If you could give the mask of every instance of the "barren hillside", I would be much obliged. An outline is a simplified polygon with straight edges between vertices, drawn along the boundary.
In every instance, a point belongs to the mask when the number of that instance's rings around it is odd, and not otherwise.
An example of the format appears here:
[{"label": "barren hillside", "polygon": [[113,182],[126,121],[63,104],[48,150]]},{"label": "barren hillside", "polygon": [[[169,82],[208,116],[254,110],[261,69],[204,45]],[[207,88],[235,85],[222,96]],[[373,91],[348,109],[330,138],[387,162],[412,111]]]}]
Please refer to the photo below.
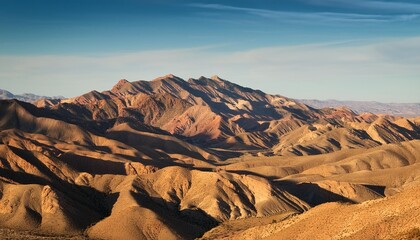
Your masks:
[{"label": "barren hillside", "polygon": [[0,226],[4,237],[14,238],[32,232],[41,239],[46,234],[71,238],[120,239],[182,239],[207,238],[256,239],[263,237],[278,239],[296,236],[300,239],[308,239],[316,235],[318,239],[365,238],[403,238],[417,235],[420,214],[416,199],[420,184],[420,127],[418,119],[372,114],[358,114],[347,108],[329,109],[315,109],[291,99],[243,87],[218,77],[184,80],[171,74],[149,81],[119,81],[111,90],[102,92],[93,91],[77,97],[56,102],[39,101],[34,105],[14,100],[0,100]]}]

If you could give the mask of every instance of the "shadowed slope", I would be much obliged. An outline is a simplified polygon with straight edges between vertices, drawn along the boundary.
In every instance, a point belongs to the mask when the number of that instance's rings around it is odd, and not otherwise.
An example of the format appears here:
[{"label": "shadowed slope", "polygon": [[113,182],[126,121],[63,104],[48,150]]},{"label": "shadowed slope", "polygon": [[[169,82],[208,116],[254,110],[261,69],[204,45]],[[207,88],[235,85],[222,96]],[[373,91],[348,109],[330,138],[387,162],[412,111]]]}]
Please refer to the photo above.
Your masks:
[{"label": "shadowed slope", "polygon": [[[253,228],[240,232],[238,232],[228,239],[244,238],[249,239],[289,239],[293,238],[304,239],[375,239],[416,239],[417,236],[411,234],[419,230],[420,222],[420,203],[417,199],[420,189],[416,187],[388,198],[368,201],[361,204],[351,205],[336,203],[327,203],[314,208],[303,214],[281,222]],[[211,235],[205,235],[207,237],[211,238]]]}]

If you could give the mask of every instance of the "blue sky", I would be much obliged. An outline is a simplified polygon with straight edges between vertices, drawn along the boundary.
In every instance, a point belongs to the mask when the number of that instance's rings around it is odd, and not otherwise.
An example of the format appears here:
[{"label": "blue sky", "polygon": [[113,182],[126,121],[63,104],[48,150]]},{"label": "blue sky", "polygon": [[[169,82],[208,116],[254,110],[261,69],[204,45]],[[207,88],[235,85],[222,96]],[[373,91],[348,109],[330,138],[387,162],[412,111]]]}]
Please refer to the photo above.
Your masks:
[{"label": "blue sky", "polygon": [[110,89],[121,77],[133,81],[142,79],[147,80],[169,73],[185,78],[216,75],[242,85],[260,89],[267,92],[297,98],[335,99],[346,100],[373,100],[387,102],[420,102],[420,5],[419,1],[323,0],[267,0],[196,1],[178,0],[166,1],[114,0],[0,0],[0,88],[16,93],[31,92],[44,95],[76,96],[93,89],[100,90]]}]

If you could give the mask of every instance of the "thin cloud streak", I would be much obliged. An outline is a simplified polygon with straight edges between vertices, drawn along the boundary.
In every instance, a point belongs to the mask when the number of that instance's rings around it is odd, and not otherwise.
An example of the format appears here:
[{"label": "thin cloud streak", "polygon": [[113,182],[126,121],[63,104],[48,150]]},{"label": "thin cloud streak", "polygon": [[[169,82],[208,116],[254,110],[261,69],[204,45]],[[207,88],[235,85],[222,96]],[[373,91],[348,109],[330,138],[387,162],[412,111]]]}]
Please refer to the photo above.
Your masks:
[{"label": "thin cloud streak", "polygon": [[[134,81],[140,78],[148,80],[171,72],[184,78],[217,75],[242,85],[260,89],[267,92],[298,98],[334,98],[350,100],[373,100],[389,102],[420,102],[417,90],[420,89],[420,70],[418,66],[420,59],[420,37],[415,38],[395,39],[375,43],[358,41],[352,42],[317,44],[263,48],[232,52],[217,51],[212,47],[146,51],[133,53],[98,56],[0,56],[0,71],[1,87],[16,93],[29,91],[44,95],[62,95],[70,97],[95,89],[102,90],[110,89],[119,79],[124,78]],[[31,89],[24,88],[31,85]]]},{"label": "thin cloud streak", "polygon": [[208,4],[199,3],[195,4],[190,4],[187,6],[211,10],[226,11],[234,11],[269,19],[287,21],[298,21],[311,22],[315,21],[322,22],[363,22],[367,23],[388,22],[408,21],[419,18],[420,14],[408,14],[390,15],[370,14],[347,13],[329,12],[299,12],[281,11],[264,9],[239,7],[219,4]]},{"label": "thin cloud streak", "polygon": [[420,4],[415,3],[399,2],[372,1],[364,0],[363,1],[359,0],[354,0],[350,1],[346,0],[304,0],[304,2],[317,5],[326,6],[343,7],[352,8],[356,8],[364,10],[368,9],[371,10],[383,10],[391,12],[402,13],[408,13],[412,14],[416,13],[420,13]]}]

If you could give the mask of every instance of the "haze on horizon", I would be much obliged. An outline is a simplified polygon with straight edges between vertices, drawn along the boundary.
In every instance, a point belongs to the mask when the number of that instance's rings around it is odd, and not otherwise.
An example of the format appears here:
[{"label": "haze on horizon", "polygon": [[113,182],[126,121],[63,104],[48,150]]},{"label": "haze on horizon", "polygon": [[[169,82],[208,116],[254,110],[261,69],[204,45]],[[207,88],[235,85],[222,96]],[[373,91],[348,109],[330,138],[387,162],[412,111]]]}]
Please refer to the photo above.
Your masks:
[{"label": "haze on horizon", "polygon": [[3,0],[0,14],[0,87],[16,94],[27,92],[43,95],[63,95],[67,97],[76,96],[94,89],[107,90],[122,78],[134,81],[142,79],[148,80],[170,73],[185,78],[216,75],[241,85],[288,97],[312,99],[371,100],[386,102],[420,102],[420,53],[420,4],[415,0],[395,1],[330,0],[264,1],[239,0],[219,1],[196,1],[178,0],[174,1],[108,0],[73,1],[57,0]]}]

